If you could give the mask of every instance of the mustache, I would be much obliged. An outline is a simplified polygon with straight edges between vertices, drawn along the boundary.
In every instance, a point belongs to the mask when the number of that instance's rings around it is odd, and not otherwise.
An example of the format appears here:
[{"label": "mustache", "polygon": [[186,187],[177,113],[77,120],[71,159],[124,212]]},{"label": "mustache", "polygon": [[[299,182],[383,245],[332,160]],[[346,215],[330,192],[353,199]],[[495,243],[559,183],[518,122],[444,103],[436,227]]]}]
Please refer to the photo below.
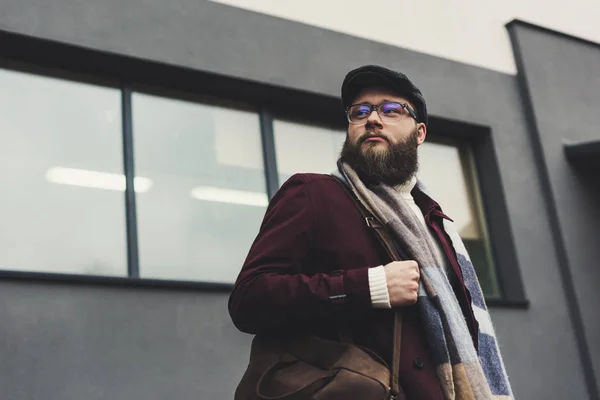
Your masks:
[{"label": "mustache", "polygon": [[368,131],[357,139],[357,144],[360,145],[363,143],[368,139],[373,138],[381,138],[385,140],[385,141],[389,143],[390,142],[388,138],[385,135],[378,131]]}]

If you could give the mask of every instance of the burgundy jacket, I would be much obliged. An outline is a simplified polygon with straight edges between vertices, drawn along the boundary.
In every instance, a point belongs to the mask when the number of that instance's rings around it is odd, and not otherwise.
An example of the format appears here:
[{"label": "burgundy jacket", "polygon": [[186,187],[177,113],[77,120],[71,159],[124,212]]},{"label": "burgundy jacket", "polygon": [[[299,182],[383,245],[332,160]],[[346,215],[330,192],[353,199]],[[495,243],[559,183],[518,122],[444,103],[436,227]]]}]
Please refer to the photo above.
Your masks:
[{"label": "burgundy jacket", "polygon": [[[331,176],[318,174],[296,174],[284,184],[271,201],[258,234],[251,248],[229,299],[229,312],[236,327],[245,333],[309,332],[328,339],[337,339],[340,325],[352,335],[353,341],[374,351],[391,366],[393,343],[393,311],[385,309],[374,309],[371,303],[368,276],[368,268],[388,264],[391,260],[361,215],[354,202]],[[400,369],[400,383],[408,399],[439,400],[444,399],[428,349],[417,306],[402,308],[403,320]],[[462,275],[450,240],[441,227],[442,218],[447,218],[435,202],[416,188],[412,194],[444,251],[452,268],[451,279],[476,347],[478,327],[471,308],[470,296],[463,283]]]}]

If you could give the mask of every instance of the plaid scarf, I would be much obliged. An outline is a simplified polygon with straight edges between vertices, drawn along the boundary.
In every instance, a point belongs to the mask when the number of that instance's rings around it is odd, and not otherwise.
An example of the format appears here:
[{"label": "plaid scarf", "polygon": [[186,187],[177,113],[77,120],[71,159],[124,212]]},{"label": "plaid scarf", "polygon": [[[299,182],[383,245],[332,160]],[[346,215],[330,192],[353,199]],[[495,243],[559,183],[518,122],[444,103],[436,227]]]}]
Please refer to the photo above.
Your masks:
[{"label": "plaid scarf", "polygon": [[[479,336],[479,355],[476,351],[464,317],[444,267],[445,263],[435,251],[424,226],[416,217],[410,207],[394,188],[381,183],[367,187],[349,165],[339,162],[338,166],[341,176],[363,204],[389,231],[400,246],[414,260],[420,265],[421,275],[418,294],[418,304],[426,332],[426,339],[436,366],[437,374],[446,399],[467,400],[514,399],[500,353],[491,321],[474,269],[467,252],[451,221],[444,220],[444,229],[451,239],[456,251],[467,289],[471,292],[473,301],[471,306],[480,325]],[[418,182],[416,187],[427,194],[422,184]]]}]

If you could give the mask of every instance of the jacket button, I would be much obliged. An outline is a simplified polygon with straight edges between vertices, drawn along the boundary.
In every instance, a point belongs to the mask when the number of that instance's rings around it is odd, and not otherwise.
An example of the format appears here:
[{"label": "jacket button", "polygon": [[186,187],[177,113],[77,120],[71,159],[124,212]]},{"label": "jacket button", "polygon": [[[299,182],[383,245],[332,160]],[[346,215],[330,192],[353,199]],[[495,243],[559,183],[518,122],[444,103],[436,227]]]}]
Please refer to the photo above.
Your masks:
[{"label": "jacket button", "polygon": [[416,357],[418,358],[415,358],[414,363],[415,367],[419,369],[423,369],[424,368],[424,364],[421,358],[420,357]]}]

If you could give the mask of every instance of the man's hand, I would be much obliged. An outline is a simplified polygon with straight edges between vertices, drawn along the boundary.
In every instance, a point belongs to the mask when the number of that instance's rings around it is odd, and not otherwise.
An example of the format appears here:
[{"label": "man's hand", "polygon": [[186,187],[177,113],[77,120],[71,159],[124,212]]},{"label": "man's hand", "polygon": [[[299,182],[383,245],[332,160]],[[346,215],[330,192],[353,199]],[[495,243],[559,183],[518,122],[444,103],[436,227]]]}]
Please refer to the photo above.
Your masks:
[{"label": "man's hand", "polygon": [[399,307],[412,305],[416,303],[418,296],[418,290],[420,275],[420,270],[417,261],[394,261],[384,266],[391,307]]}]

